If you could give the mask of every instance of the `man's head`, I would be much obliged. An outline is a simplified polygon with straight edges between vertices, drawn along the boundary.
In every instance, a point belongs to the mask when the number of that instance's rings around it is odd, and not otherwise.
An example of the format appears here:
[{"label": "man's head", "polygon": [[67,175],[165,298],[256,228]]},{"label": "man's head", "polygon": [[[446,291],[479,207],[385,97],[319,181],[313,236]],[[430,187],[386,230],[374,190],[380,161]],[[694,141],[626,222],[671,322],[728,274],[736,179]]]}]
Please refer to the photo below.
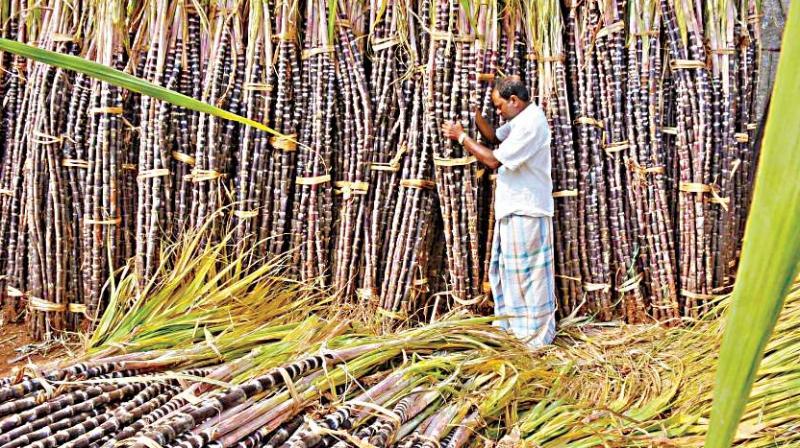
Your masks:
[{"label": "man's head", "polygon": [[518,76],[508,76],[499,80],[492,92],[492,101],[499,115],[508,120],[512,119],[524,109],[529,104],[530,96],[528,89]]}]

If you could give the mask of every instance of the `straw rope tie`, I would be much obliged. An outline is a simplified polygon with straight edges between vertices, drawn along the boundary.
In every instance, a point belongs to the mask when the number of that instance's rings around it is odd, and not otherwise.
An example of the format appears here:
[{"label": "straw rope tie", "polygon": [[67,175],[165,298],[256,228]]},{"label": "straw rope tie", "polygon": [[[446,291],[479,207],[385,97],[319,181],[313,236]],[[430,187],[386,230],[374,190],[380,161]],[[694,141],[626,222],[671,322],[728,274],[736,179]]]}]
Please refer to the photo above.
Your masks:
[{"label": "straw rope tie", "polygon": [[121,166],[122,171],[123,170],[132,171],[137,171],[138,168],[136,164],[127,163],[123,163]]},{"label": "straw rope tie", "polygon": [[622,151],[630,147],[629,141],[625,140],[624,141],[612,142],[604,146],[605,152],[609,155]]},{"label": "straw rope tie", "polygon": [[402,179],[400,182],[400,186],[409,188],[428,189],[433,189],[436,185],[434,181],[429,180],[425,179]]},{"label": "straw rope tie", "polygon": [[468,165],[476,162],[477,161],[476,157],[471,155],[466,157],[456,158],[451,159],[445,158],[434,157],[434,166],[443,166],[447,167],[462,166]]},{"label": "straw rope tie", "polygon": [[72,167],[76,168],[89,169],[93,163],[87,160],[75,159],[62,159],[61,165],[64,167]]},{"label": "straw rope tie", "polygon": [[335,24],[340,27],[347,28],[351,28],[352,26],[350,21],[346,19],[336,19]]},{"label": "straw rope tie", "polygon": [[586,292],[593,292],[597,291],[608,292],[612,289],[612,285],[605,283],[593,283],[585,282],[582,286]]},{"label": "straw rope tie", "polygon": [[357,298],[367,301],[371,301],[374,299],[378,298],[377,293],[374,288],[356,288],[356,294]]},{"label": "straw rope tie", "polygon": [[477,78],[478,81],[481,82],[493,81],[495,78],[495,73],[478,73]]},{"label": "straw rope tie", "polygon": [[185,177],[189,177],[192,182],[212,181],[217,179],[223,176],[220,172],[210,169],[202,169],[194,168],[191,173]]},{"label": "straw rope tie", "polygon": [[374,171],[385,171],[396,172],[400,170],[400,161],[403,156],[407,151],[408,148],[406,144],[401,144],[398,148],[396,152],[390,161],[386,163],[374,163],[370,164],[370,169]]},{"label": "straw rope tie", "polygon": [[77,314],[87,314],[88,310],[87,306],[85,304],[75,303],[69,303],[68,308],[69,312]]},{"label": "straw rope tie", "polygon": [[24,295],[22,291],[12,286],[8,285],[6,287],[6,295],[9,297],[24,297]]},{"label": "straw rope tie", "polygon": [[583,116],[581,116],[574,120],[575,125],[576,124],[582,124],[595,126],[601,129],[604,127],[602,122],[594,118]]},{"label": "straw rope tie", "polygon": [[[301,59],[306,60],[311,58],[317,55],[335,52],[335,46],[331,45],[325,45],[317,47],[303,50],[302,54]],[[270,89],[271,91],[271,84]]]},{"label": "straw rope tie", "polygon": [[335,193],[343,195],[344,199],[350,199],[354,195],[362,195],[367,193],[369,187],[368,183],[361,181],[356,182],[344,181],[338,181],[334,183],[335,188],[336,187],[340,189],[334,191]]},{"label": "straw rope tie", "polygon": [[141,171],[137,177],[137,180],[140,181],[151,178],[168,176],[172,173],[168,169],[164,168],[158,169],[153,169]]},{"label": "straw rope tie", "polygon": [[331,181],[331,176],[328,174],[324,175],[309,177],[300,177],[296,178],[296,185],[317,185],[329,182]]},{"label": "straw rope tie", "polygon": [[571,189],[567,190],[562,190],[553,192],[552,195],[553,198],[572,197],[577,197],[578,195],[578,190],[576,189]]},{"label": "straw rope tie", "polygon": [[172,151],[171,154],[173,158],[177,161],[193,166],[196,164],[196,159],[190,155],[177,151]]},{"label": "straw rope tie", "polygon": [[89,111],[90,114],[103,114],[101,113],[109,114],[113,114],[118,115],[123,113],[123,108],[118,106],[114,107],[92,107]]},{"label": "straw rope tie", "polygon": [[749,123],[747,124],[746,125],[746,129],[749,130],[756,130],[758,125],[758,123]]},{"label": "straw rope tie", "polygon": [[735,55],[736,53],[736,49],[734,48],[713,48],[709,50],[712,54],[725,55]]},{"label": "straw rope tie", "polygon": [[495,181],[497,178],[498,174],[494,173],[496,174],[491,174],[489,177],[490,181]]},{"label": "straw rope tie", "polygon": [[553,276],[557,278],[562,278],[562,279],[574,281],[579,283],[582,282],[582,278],[580,277],[571,276],[565,275],[557,274]]},{"label": "straw rope tie", "polygon": [[46,300],[36,297],[28,297],[28,305],[32,310],[44,312],[64,312],[67,308],[67,304],[58,304],[54,302]]},{"label": "straw rope tie", "polygon": [[285,152],[291,152],[296,151],[297,145],[296,139],[296,134],[289,134],[284,136],[276,136],[270,137],[269,141],[272,146],[276,149],[281,150]]},{"label": "straw rope tie", "polygon": [[102,219],[96,220],[92,218],[84,218],[84,225],[105,225],[112,226],[117,225],[121,223],[121,217],[115,217],[117,218]]},{"label": "straw rope tie", "polygon": [[273,85],[269,83],[246,83],[242,86],[244,90],[264,91],[271,92],[273,89]]},{"label": "straw rope tie", "polygon": [[0,195],[4,195],[12,197],[14,196],[14,192],[12,190],[4,188],[0,188]]},{"label": "straw rope tie", "polygon": [[394,36],[380,39],[376,39],[372,47],[375,52],[381,51],[392,47],[401,43],[400,36]]},{"label": "straw rope tie", "polygon": [[678,128],[676,127],[662,127],[661,130],[662,133],[667,134],[673,135],[677,135],[678,131]]},{"label": "straw rope tie", "polygon": [[258,216],[259,212],[258,210],[235,210],[234,212],[233,210],[233,215],[240,219],[248,219],[253,218]]},{"label": "straw rope tie", "polygon": [[628,292],[634,290],[638,287],[641,282],[643,278],[643,274],[639,272],[639,274],[625,282],[617,288],[617,292],[623,293]]},{"label": "straw rope tie", "polygon": [[599,30],[596,35],[598,38],[607,36],[624,30],[624,21],[620,20]]},{"label": "straw rope tie", "polygon": [[685,297],[698,300],[714,300],[720,297],[719,295],[703,294],[690,291],[685,289],[681,289],[680,294]]},{"label": "straw rope tie", "polygon": [[739,133],[735,133],[734,136],[735,140],[740,143],[748,143],[749,141],[749,135],[745,132],[741,132]]},{"label": "straw rope tie", "polygon": [[670,67],[672,70],[685,69],[702,69],[706,68],[705,62],[696,60],[690,60],[678,59],[670,61]]},{"label": "straw rope tie", "polygon": [[47,145],[51,144],[60,143],[64,140],[64,136],[58,136],[58,137],[47,134],[37,131],[33,131],[33,136],[43,139],[43,140],[36,139],[32,139],[33,142],[40,144]]}]

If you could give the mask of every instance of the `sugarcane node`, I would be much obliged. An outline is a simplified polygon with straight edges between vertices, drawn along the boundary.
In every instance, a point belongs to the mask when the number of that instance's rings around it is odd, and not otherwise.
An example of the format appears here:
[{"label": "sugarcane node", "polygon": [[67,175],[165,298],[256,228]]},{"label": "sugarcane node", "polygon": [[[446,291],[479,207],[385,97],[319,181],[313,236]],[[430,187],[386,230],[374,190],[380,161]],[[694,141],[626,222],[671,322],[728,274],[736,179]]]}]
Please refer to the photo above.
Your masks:
[{"label": "sugarcane node", "polygon": [[171,173],[169,169],[163,168],[153,169],[141,171],[139,173],[137,176],[137,181],[141,181],[147,179],[157,177],[169,176]]},{"label": "sugarcane node", "polygon": [[273,89],[273,85],[269,83],[260,83],[251,82],[243,84],[243,89],[247,90],[260,91],[264,91],[271,92]]},{"label": "sugarcane node", "polygon": [[435,182],[430,180],[424,179],[402,179],[400,182],[400,186],[409,188],[426,189],[432,189],[436,186]]},{"label": "sugarcane node", "polygon": [[325,175],[316,176],[308,177],[300,177],[296,178],[296,185],[317,185],[329,182],[331,181],[331,177],[329,173]]},{"label": "sugarcane node", "polygon": [[194,157],[184,153],[177,151],[172,151],[171,154],[173,159],[179,161],[188,165],[193,166],[197,163]]},{"label": "sugarcane node", "polygon": [[93,163],[90,161],[78,159],[62,159],[61,165],[64,167],[72,167],[76,168],[89,169]]},{"label": "sugarcane node", "polygon": [[599,30],[596,34],[596,37],[604,37],[614,33],[619,32],[624,30],[624,21],[620,20]]},{"label": "sugarcane node", "polygon": [[434,157],[434,165],[437,166],[449,167],[462,166],[468,165],[477,162],[477,158],[472,155],[464,157],[458,158],[446,158]]},{"label": "sugarcane node", "polygon": [[29,308],[36,311],[47,312],[62,312],[66,310],[66,304],[60,304],[40,298],[30,296],[32,297],[28,297],[28,304]]},{"label": "sugarcane node", "polygon": [[578,195],[578,190],[576,189],[570,189],[568,190],[563,190],[555,191],[552,193],[552,197],[555,198],[573,197],[577,197]]},{"label": "sugarcane node", "polygon": [[123,114],[123,108],[118,106],[113,106],[111,107],[92,107],[89,111],[90,114],[107,114],[118,115]]}]

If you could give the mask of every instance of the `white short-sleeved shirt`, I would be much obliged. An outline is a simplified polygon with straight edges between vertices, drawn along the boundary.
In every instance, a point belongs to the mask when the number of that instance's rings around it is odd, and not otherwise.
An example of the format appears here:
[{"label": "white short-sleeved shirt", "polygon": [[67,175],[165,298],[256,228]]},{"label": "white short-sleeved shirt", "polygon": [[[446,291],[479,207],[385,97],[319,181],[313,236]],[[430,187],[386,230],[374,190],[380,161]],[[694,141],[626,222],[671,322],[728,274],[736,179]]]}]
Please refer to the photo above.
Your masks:
[{"label": "white short-sleeved shirt", "polygon": [[552,196],[551,160],[550,145],[550,131],[546,118],[542,109],[531,103],[514,118],[496,130],[495,134],[501,143],[494,153],[495,158],[502,164],[498,171],[495,199],[495,219],[500,219],[512,214],[537,217],[544,216],[553,216],[554,204]]}]

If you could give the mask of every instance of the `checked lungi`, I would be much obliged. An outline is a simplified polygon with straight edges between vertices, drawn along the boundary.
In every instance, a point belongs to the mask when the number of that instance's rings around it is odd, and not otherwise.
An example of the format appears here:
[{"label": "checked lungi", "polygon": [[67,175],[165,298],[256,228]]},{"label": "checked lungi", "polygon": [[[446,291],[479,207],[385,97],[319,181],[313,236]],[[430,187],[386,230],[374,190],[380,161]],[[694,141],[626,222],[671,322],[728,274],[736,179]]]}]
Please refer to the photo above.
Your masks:
[{"label": "checked lungi", "polygon": [[492,255],[489,273],[491,287],[495,305],[495,315],[499,317],[511,316],[505,319],[496,320],[495,325],[509,330],[532,347],[538,347],[551,343],[555,336],[555,289],[553,253],[552,218],[509,215],[496,221],[494,233]]}]

